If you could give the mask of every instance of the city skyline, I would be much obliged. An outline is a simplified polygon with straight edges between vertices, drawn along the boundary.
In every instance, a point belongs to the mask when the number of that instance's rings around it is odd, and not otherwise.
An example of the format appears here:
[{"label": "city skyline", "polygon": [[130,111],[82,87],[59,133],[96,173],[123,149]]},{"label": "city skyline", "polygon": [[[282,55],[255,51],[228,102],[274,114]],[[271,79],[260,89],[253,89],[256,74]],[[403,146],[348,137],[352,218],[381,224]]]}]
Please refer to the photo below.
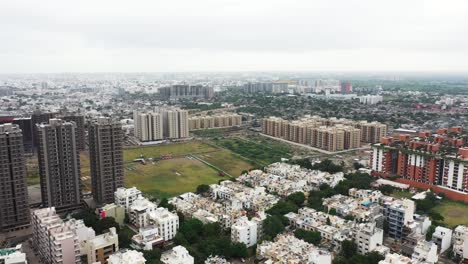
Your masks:
[{"label": "city skyline", "polygon": [[103,2],[82,1],[73,4],[50,0],[45,2],[21,1],[0,4],[1,23],[0,29],[4,32],[0,46],[0,55],[7,63],[0,65],[0,73],[105,72],[236,71],[447,71],[461,72],[468,68],[468,63],[462,58],[468,58],[468,30],[465,15],[468,5],[465,1],[452,1],[448,4],[437,1],[395,1],[384,3],[369,1],[297,1],[293,3],[285,1],[252,1],[240,3],[233,1],[204,1],[200,2],[180,1],[176,3],[145,1],[137,5],[128,5],[121,1]]}]

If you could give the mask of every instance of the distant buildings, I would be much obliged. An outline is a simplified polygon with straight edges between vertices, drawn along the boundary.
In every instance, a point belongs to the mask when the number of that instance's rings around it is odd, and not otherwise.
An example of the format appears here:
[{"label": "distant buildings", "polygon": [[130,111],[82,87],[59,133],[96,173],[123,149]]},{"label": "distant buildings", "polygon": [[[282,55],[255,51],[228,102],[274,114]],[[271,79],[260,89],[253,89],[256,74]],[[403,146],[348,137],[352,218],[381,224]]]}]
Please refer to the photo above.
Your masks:
[{"label": "distant buildings", "polygon": [[141,142],[154,141],[166,139],[177,139],[189,137],[189,127],[188,112],[184,110],[169,108],[161,108],[154,112],[141,113],[136,111],[134,113],[134,134]]},{"label": "distant buildings", "polygon": [[211,99],[214,95],[214,91],[213,87],[208,87],[200,85],[187,85],[183,84],[181,85],[174,85],[167,87],[159,88],[159,93],[162,98],[168,100],[191,99]]},{"label": "distant buildings", "polygon": [[359,100],[361,104],[371,105],[376,104],[383,101],[383,96],[377,95],[365,95],[363,96],[359,96]]},{"label": "distant buildings", "polygon": [[118,188],[123,187],[123,180],[124,176],[123,165],[123,151],[122,147],[123,143],[123,131],[120,123],[113,122],[108,118],[104,118],[102,117],[92,122],[89,127],[89,145],[91,172],[92,188],[93,197],[98,205],[108,204],[114,202],[114,193]]},{"label": "distant buildings", "polygon": [[221,128],[226,127],[241,126],[242,122],[242,116],[238,114],[232,113],[223,113],[219,114],[205,116],[193,116],[189,118],[189,130],[207,129],[212,128]]},{"label": "distant buildings", "polygon": [[162,262],[166,264],[194,264],[194,258],[189,254],[188,250],[184,247],[179,245],[175,247],[170,250],[163,253],[161,257],[161,262]]},{"label": "distant buildings", "polygon": [[417,136],[401,135],[397,138],[389,137],[383,137],[379,143],[372,146],[372,153],[370,159],[371,168],[374,175],[387,177],[388,176],[397,175],[402,177],[399,181],[416,187],[425,189],[432,188],[437,192],[444,192],[449,198],[468,202],[468,143],[460,128],[457,127],[449,129],[439,129],[435,135],[428,132],[422,132]]},{"label": "distant buildings", "polygon": [[365,121],[358,122],[345,119],[341,119],[331,118],[327,119],[316,116],[307,116],[299,120],[290,121],[274,117],[267,118],[262,121],[262,132],[267,135],[322,149],[329,151],[336,151],[361,147],[361,142],[368,143],[373,143],[378,142],[382,136],[386,135],[387,129],[386,125],[376,122],[369,123]]},{"label": "distant buildings", "polygon": [[28,227],[30,220],[27,185],[26,182],[26,171],[23,147],[23,141],[22,132],[18,125],[8,124],[0,125],[0,188],[1,192],[0,201],[0,233],[11,231]]},{"label": "distant buildings", "polygon": [[67,122],[60,119],[51,119],[48,124],[43,123],[37,125],[38,149],[38,154],[42,202],[44,207],[55,207],[59,210],[65,210],[80,207],[81,201],[80,159],[76,143],[76,124],[72,122]]}]

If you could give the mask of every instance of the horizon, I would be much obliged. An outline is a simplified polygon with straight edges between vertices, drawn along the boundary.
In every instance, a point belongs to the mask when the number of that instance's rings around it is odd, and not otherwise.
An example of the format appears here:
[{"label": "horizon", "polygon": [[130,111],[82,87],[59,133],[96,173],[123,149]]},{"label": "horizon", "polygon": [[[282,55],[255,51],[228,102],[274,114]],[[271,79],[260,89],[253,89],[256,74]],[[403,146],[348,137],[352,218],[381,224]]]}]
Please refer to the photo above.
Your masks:
[{"label": "horizon", "polygon": [[0,4],[0,28],[3,34],[0,38],[0,57],[4,63],[0,65],[0,74],[60,73],[189,72],[416,72],[464,72],[468,70],[468,19],[464,14],[468,8],[468,1],[452,0],[449,4],[434,0],[378,2],[367,0],[337,1],[272,1],[260,0],[245,2],[218,0],[164,2],[144,1],[134,4],[123,1],[83,1],[68,3],[56,0],[40,1],[21,0]]}]

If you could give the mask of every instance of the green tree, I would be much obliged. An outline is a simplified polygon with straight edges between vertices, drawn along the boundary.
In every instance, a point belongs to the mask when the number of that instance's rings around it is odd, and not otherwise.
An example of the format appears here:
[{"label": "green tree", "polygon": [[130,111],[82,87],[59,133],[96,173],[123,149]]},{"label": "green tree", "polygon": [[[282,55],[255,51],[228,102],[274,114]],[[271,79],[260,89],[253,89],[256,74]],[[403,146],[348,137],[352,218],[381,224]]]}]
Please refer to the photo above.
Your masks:
[{"label": "green tree", "polygon": [[357,251],[357,247],[355,243],[352,241],[348,240],[344,240],[341,244],[341,248],[340,255],[348,259],[349,259],[355,255]]},{"label": "green tree", "polygon": [[294,233],[295,237],[303,240],[316,246],[317,246],[320,244],[321,240],[321,236],[320,232],[313,231],[309,231],[302,229],[297,229]]},{"label": "green tree", "polygon": [[207,193],[210,189],[210,187],[209,186],[205,184],[200,184],[202,185],[197,186],[196,191],[197,194],[203,194]]},{"label": "green tree", "polygon": [[296,206],[301,207],[303,206],[305,200],[305,196],[303,192],[296,192],[291,194],[286,198],[286,202],[287,201],[294,203]]},{"label": "green tree", "polygon": [[272,239],[275,237],[280,233],[284,231],[285,228],[280,217],[276,215],[272,215],[274,216],[266,216],[268,217],[264,220],[263,227],[264,232],[265,236],[265,239],[270,238],[268,239]]},{"label": "green tree", "polygon": [[167,208],[169,211],[173,211],[175,209],[173,205],[171,203],[170,205],[167,198],[162,198],[158,206],[161,207]]}]

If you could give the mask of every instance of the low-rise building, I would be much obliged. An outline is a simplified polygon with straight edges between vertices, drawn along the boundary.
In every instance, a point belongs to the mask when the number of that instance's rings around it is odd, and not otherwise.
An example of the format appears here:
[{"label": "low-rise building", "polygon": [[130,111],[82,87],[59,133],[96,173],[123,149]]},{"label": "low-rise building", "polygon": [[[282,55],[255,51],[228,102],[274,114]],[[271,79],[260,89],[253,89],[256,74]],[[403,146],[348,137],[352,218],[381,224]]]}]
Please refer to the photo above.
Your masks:
[{"label": "low-rise building", "polygon": [[125,223],[124,224],[125,216],[125,209],[123,206],[119,206],[114,203],[110,204],[106,204],[101,208],[97,209],[97,212],[100,219],[103,219],[107,217],[111,217],[115,219],[115,221],[120,225],[118,226],[123,227]]},{"label": "low-rise building", "polygon": [[7,264],[27,264],[26,254],[22,252],[22,245],[20,244],[13,248],[8,248],[0,249],[0,263]]},{"label": "low-rise building", "polygon": [[134,200],[133,202],[128,209],[128,211],[130,223],[139,228],[140,227],[144,227],[150,224],[148,217],[148,214],[156,210],[157,206],[146,198],[145,198],[141,196]]},{"label": "low-rise building", "polygon": [[142,192],[135,187],[130,188],[126,188],[122,187],[116,190],[114,194],[115,202],[115,204],[119,206],[123,206],[127,212],[135,200],[142,196]]},{"label": "low-rise building", "polygon": [[453,233],[452,244],[453,242],[453,250],[454,254],[455,254],[463,259],[464,258],[468,259],[468,250],[464,250],[468,248],[468,227],[463,225],[458,225],[455,229]]},{"label": "low-rise building", "polygon": [[152,250],[156,247],[164,243],[164,239],[159,235],[158,227],[157,227],[153,225],[152,225],[140,228],[138,234],[137,234],[132,237],[132,248],[139,250]]},{"label": "low-rise building", "polygon": [[233,242],[237,242],[244,243],[247,247],[251,247],[257,243],[257,223],[254,221],[249,220],[248,218],[244,216],[236,220],[234,224],[231,227],[231,239]]},{"label": "low-rise building", "polygon": [[425,263],[432,264],[438,262],[437,246],[435,243],[422,240],[417,243],[418,244],[414,247],[414,251],[412,255],[411,258],[419,263]]},{"label": "low-rise building", "polygon": [[167,264],[194,264],[194,258],[189,254],[188,250],[184,247],[179,245],[175,247],[170,250],[163,253],[160,260],[164,263]]},{"label": "low-rise building", "polygon": [[452,230],[441,226],[437,226],[439,227],[436,227],[435,231],[432,236],[432,240],[437,246],[439,250],[439,254],[445,252],[449,247],[450,249],[452,238]]},{"label": "low-rise building", "polygon": [[90,240],[86,240],[85,247],[87,254],[87,263],[96,263],[94,262],[106,263],[107,259],[114,253],[119,250],[119,245],[118,236],[115,227],[110,227],[109,232],[100,235]]},{"label": "low-rise building", "polygon": [[370,223],[363,223],[358,225],[355,229],[355,242],[357,246],[358,253],[364,255],[375,250],[379,246],[383,245],[383,229],[377,228],[375,222]]},{"label": "low-rise building", "polygon": [[217,256],[211,256],[206,259],[205,264],[228,264],[231,262],[228,262],[225,258]]},{"label": "low-rise building", "polygon": [[417,264],[413,260],[405,256],[396,253],[392,253],[386,255],[384,260],[379,261],[379,263],[377,264]]},{"label": "low-rise building", "polygon": [[260,260],[265,260],[265,263],[298,263],[321,264],[331,264],[332,258],[330,252],[323,250],[317,248],[313,245],[297,238],[292,235],[281,234],[276,237],[275,241],[265,241],[257,246],[257,258]]},{"label": "low-rise building", "polygon": [[171,212],[166,208],[160,207],[148,213],[147,212],[147,217],[150,223],[154,225],[158,228],[159,235],[166,241],[172,240],[175,236],[179,227],[179,218],[177,214]]},{"label": "low-rise building", "polygon": [[145,264],[147,260],[143,257],[143,253],[133,250],[122,250],[115,253],[108,257],[107,264]]}]

